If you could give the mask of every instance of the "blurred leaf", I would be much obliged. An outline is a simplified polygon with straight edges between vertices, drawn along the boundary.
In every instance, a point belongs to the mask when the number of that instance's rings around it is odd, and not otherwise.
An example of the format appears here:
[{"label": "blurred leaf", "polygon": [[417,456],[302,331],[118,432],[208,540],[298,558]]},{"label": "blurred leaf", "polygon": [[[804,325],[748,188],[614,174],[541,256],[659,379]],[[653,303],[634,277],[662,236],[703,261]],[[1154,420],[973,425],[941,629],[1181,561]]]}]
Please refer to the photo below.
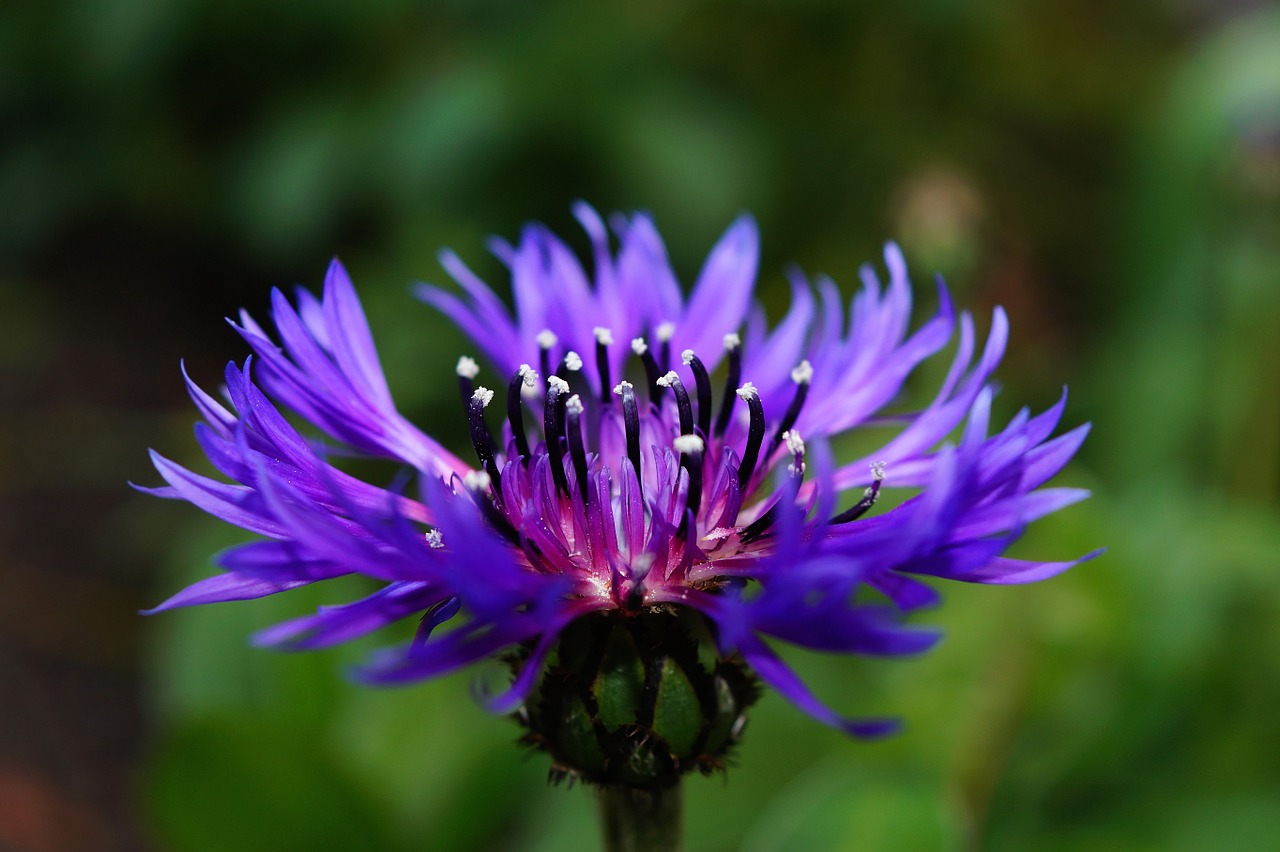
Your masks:
[{"label": "blurred leaf", "polygon": [[166,848],[194,852],[232,849],[268,852],[284,849],[388,849],[385,820],[364,794],[326,754],[324,748],[288,723],[270,722],[251,715],[204,722],[194,721],[175,726],[161,743],[148,778],[149,803]]}]

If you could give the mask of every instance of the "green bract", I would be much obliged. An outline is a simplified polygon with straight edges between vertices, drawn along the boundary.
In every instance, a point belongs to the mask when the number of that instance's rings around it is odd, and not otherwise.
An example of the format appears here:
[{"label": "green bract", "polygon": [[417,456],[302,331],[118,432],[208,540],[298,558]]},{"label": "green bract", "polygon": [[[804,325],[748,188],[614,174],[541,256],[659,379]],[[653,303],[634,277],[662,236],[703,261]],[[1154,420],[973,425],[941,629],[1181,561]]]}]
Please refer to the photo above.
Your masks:
[{"label": "green bract", "polygon": [[602,785],[621,784],[638,787],[666,787],[675,784],[682,774],[694,769],[707,773],[723,767],[726,755],[745,725],[747,711],[760,692],[754,678],[739,660],[719,657],[707,622],[701,614],[687,608],[664,605],[633,612],[615,611],[594,614],[574,622],[563,634],[533,694],[517,716],[528,729],[525,740],[552,755],[552,780],[571,778]]}]

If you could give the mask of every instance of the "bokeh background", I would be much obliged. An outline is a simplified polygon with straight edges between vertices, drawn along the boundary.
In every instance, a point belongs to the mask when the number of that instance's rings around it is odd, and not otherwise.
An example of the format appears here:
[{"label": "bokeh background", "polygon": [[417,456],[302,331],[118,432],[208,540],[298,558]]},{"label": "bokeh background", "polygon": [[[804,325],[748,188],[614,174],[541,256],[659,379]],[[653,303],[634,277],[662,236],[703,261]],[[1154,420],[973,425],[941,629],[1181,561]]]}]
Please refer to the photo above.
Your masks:
[{"label": "bokeh background", "polygon": [[394,692],[354,689],[340,672],[369,648],[284,656],[248,647],[252,630],[350,594],[349,587],[145,619],[135,613],[210,571],[209,554],[241,538],[188,507],[134,495],[125,482],[156,483],[145,449],[196,461],[178,359],[207,387],[245,350],[222,320],[243,305],[263,315],[272,285],[319,284],[330,255],[341,254],[362,292],[400,408],[461,445],[451,368],[466,343],[407,292],[411,280],[443,281],[435,252],[451,245],[494,283],[502,277],[483,240],[539,218],[582,245],[568,205],[653,212],[685,282],[733,216],[750,209],[762,230],[761,298],[775,312],[783,306],[787,263],[830,274],[851,294],[858,265],[898,239],[925,295],[934,269],[981,318],[1003,303],[1014,327],[999,406],[1044,408],[1070,383],[1069,424],[1092,420],[1094,433],[1061,482],[1094,488],[1094,499],[1035,526],[1020,552],[1063,559],[1106,544],[1107,555],[1044,585],[1016,588],[947,587],[947,605],[924,620],[945,626],[949,638],[924,659],[883,664],[796,657],[820,693],[848,712],[904,714],[909,733],[881,744],[850,743],[770,696],[759,707],[730,774],[687,783],[689,850],[1274,850],[1280,823],[1280,13],[1263,3],[1181,0],[678,2],[308,2],[73,0],[4,4],[0,21],[0,848],[17,850],[580,849],[596,842],[590,794],[545,786],[546,761],[514,747],[515,725],[484,714],[469,696],[470,675]]}]

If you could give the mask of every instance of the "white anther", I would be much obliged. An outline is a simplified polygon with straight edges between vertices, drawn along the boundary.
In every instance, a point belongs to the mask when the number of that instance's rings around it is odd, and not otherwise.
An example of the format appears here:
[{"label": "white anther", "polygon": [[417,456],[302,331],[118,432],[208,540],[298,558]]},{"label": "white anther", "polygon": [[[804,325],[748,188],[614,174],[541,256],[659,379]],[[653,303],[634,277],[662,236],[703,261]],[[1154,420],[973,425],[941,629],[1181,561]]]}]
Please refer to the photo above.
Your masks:
[{"label": "white anther", "polygon": [[738,396],[746,402],[758,395],[757,389],[752,382],[748,381],[735,391]]},{"label": "white anther", "polygon": [[675,382],[679,379],[678,374],[673,371],[668,371],[667,373],[655,380],[655,382],[658,386],[665,387],[672,387]]},{"label": "white anther", "polygon": [[481,470],[479,471],[468,471],[464,476],[463,481],[466,488],[471,491],[478,492],[487,490],[491,485],[491,476],[486,472]]},{"label": "white anther", "polygon": [[882,460],[874,462],[869,466],[874,479],[878,482],[885,480],[886,462]]},{"label": "white anther", "polygon": [[691,365],[695,355],[694,351],[691,349],[684,349],[681,354],[682,362],[686,365]]},{"label": "white anther", "polygon": [[444,545],[442,533],[437,529],[433,529],[428,531],[425,535],[426,540],[429,546],[434,549],[442,549]]},{"label": "white anther", "polygon": [[557,335],[549,329],[545,329],[538,333],[535,339],[538,345],[541,349],[548,350],[555,346],[558,341]]},{"label": "white anther", "polygon": [[622,381],[612,389],[614,394],[622,395],[624,389],[632,389],[634,386],[629,381]]},{"label": "white anther", "polygon": [[566,409],[567,413],[575,415],[582,415],[584,408],[580,399],[579,395],[575,394],[570,396],[566,403]]},{"label": "white anther", "polygon": [[668,321],[659,324],[655,330],[655,336],[661,342],[666,342],[671,340],[675,332],[675,324]]},{"label": "white anther", "polygon": [[688,454],[704,452],[705,447],[705,443],[701,437],[695,434],[684,434],[673,439],[673,447],[679,452]]},{"label": "white anther", "polygon": [[570,351],[565,356],[565,364],[567,369],[574,372],[580,371],[583,366],[583,362],[580,356],[575,351]]},{"label": "white anther", "polygon": [[521,377],[523,388],[532,388],[536,386],[538,375],[536,371],[528,364],[521,364],[516,374]]},{"label": "white anther", "polygon": [[480,369],[478,363],[472,358],[467,356],[463,356],[457,361],[456,372],[459,377],[470,379],[474,379],[478,374]]},{"label": "white anther", "polygon": [[615,342],[611,330],[607,328],[598,326],[593,329],[593,333],[597,343],[606,346],[610,346]]},{"label": "white anther", "polygon": [[488,407],[494,396],[494,391],[482,386],[476,388],[472,395],[473,401],[479,401],[482,407]]},{"label": "white anther", "polygon": [[738,348],[741,344],[741,339],[739,335],[735,333],[730,333],[725,335],[723,339],[724,348],[728,351],[732,351]]},{"label": "white anther", "polygon": [[806,359],[801,361],[790,373],[791,380],[798,384],[810,384],[813,374],[813,368],[810,362]]},{"label": "white anther", "polygon": [[647,352],[648,348],[647,344],[644,339],[639,337],[631,340],[631,350],[638,356],[642,356]]},{"label": "white anther", "polygon": [[557,376],[552,375],[547,379],[547,383],[550,390],[554,390],[560,393],[568,392],[570,388],[569,384],[564,380]]},{"label": "white anther", "polygon": [[782,436],[786,444],[789,452],[796,456],[805,452],[805,444],[798,431],[794,430],[785,431]]}]

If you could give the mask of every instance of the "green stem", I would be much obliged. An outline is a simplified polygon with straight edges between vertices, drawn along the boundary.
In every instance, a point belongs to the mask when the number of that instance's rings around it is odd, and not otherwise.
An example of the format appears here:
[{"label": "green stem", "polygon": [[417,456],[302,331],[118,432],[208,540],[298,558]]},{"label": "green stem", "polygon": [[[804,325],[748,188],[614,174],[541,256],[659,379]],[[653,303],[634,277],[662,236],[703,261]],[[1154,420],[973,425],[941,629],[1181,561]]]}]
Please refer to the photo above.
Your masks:
[{"label": "green stem", "polygon": [[619,785],[598,787],[598,802],[606,852],[680,852],[682,845],[682,800],[681,785],[677,782],[674,786],[662,789],[648,789]]}]

